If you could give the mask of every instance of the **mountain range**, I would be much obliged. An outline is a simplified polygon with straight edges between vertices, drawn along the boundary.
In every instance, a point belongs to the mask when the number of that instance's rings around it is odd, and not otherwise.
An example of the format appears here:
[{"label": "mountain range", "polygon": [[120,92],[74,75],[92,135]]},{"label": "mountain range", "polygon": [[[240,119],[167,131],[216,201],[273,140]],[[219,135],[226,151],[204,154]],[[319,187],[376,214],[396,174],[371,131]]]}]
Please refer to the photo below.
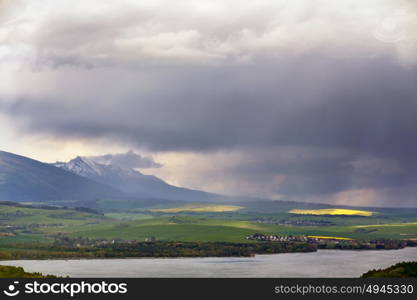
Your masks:
[{"label": "mountain range", "polygon": [[110,186],[121,191],[127,195],[134,197],[145,198],[155,198],[171,200],[186,201],[208,201],[221,198],[222,196],[205,192],[178,187],[168,184],[154,175],[145,175],[138,171],[132,168],[123,167],[111,164],[107,164],[99,163],[87,157],[81,157],[79,156],[67,162],[57,162],[52,165],[102,184]]},{"label": "mountain range", "polygon": [[0,201],[33,202],[59,202],[68,205],[72,203],[91,202],[101,199],[133,199],[153,201],[151,199],[185,201],[207,201],[232,199],[229,197],[173,186],[152,175],[145,175],[134,169],[96,162],[86,157],[78,157],[68,162],[57,162],[53,164],[49,164],[11,153],[0,151]]},{"label": "mountain range", "polygon": [[122,192],[112,187],[92,180],[36,160],[6,152],[0,151],[0,201],[35,202],[72,201],[90,201],[102,198],[118,198],[124,196]]},{"label": "mountain range", "polygon": [[[256,211],[282,210],[287,211],[293,208],[326,208],[330,205],[315,203],[309,203],[274,201],[256,198],[237,196],[226,196],[173,186],[152,175],[145,175],[133,168],[121,167],[110,163],[106,164],[97,162],[87,157],[77,157],[67,162],[45,163],[26,157],[7,152],[0,151],[0,201],[27,202],[51,204],[62,206],[68,206],[101,207],[97,200],[111,200],[110,208],[120,208],[124,205],[128,207],[147,207],[160,204],[192,202],[230,203],[242,204],[246,207],[251,207]],[[345,205],[337,205],[342,208],[350,208]]]}]

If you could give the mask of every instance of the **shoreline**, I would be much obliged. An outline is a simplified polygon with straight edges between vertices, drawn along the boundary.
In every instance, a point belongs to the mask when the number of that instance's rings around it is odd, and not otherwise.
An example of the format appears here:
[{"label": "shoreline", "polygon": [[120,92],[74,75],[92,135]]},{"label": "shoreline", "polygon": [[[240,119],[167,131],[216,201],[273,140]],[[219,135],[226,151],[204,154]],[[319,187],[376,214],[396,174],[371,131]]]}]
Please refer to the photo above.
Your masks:
[{"label": "shoreline", "polygon": [[269,256],[283,254],[301,254],[322,252],[333,251],[338,251],[343,252],[347,251],[352,252],[368,252],[373,251],[378,252],[403,250],[409,248],[417,248],[416,246],[407,246],[402,248],[392,249],[335,249],[316,249],[316,251],[307,251],[291,252],[269,253],[257,253],[253,255],[249,256],[174,256],[163,256],[146,256],[128,257],[130,256],[122,257],[100,257],[90,258],[84,257],[76,258],[78,257],[68,258],[49,258],[27,259],[28,258],[21,259],[10,259],[4,260],[0,259],[0,265],[3,265],[3,262],[12,261],[72,261],[77,261],[84,260],[88,261],[95,260],[117,260],[140,259],[186,259],[205,258],[209,259],[218,258],[248,258],[246,259],[254,258],[258,256]]}]

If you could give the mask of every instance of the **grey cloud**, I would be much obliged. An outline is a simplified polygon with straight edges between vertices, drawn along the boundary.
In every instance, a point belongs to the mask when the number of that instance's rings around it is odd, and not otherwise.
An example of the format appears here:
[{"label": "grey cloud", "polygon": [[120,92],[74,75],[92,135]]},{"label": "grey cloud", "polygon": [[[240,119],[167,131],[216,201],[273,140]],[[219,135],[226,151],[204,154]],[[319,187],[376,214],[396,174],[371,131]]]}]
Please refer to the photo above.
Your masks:
[{"label": "grey cloud", "polygon": [[[29,119],[30,129],[46,131],[59,136],[80,137],[116,136],[133,144],[143,145],[155,151],[178,150],[192,150],[203,151],[254,145],[277,145],[286,144],[342,147],[359,152],[369,152],[382,155],[412,158],[417,145],[415,132],[417,104],[417,88],[414,84],[417,74],[415,70],[408,70],[396,65],[377,60],[370,63],[362,60],[325,60],[319,57],[308,57],[289,62],[269,61],[246,67],[214,69],[210,68],[186,69],[176,69],[176,72],[160,70],[158,78],[151,78],[153,87],[149,90],[135,87],[135,79],[127,77],[130,82],[117,81],[117,75],[102,89],[93,80],[89,88],[89,73],[80,73],[79,83],[88,97],[76,95],[65,101],[65,94],[39,100],[23,99],[5,108],[9,114]],[[108,98],[107,93],[110,85],[121,91]]]},{"label": "grey cloud", "polygon": [[[332,56],[337,55],[349,56],[354,52],[363,56],[392,55],[406,64],[417,63],[415,29],[417,25],[415,19],[415,3],[411,0],[399,0],[394,3],[388,0],[375,0],[351,5],[347,3],[330,4],[326,1],[300,1],[289,6],[287,1],[259,1],[243,4],[239,1],[213,1],[208,5],[201,2],[177,1],[175,5],[168,1],[118,1],[117,5],[99,1],[86,1],[81,14],[77,7],[61,1],[44,0],[35,5],[29,1],[16,1],[14,14],[2,24],[6,33],[4,41],[18,57],[26,57],[40,67],[80,66],[84,68],[118,66],[142,68],[143,64],[192,64],[203,65],[209,63],[218,64],[242,62],[266,56],[291,56],[315,52]],[[401,18],[408,21],[399,23],[401,33],[405,33],[404,42],[395,42],[388,45],[374,36],[374,31],[383,28],[384,20],[398,15],[397,11],[402,11]],[[29,25],[33,30],[27,32]],[[26,48],[17,48],[24,44]]]},{"label": "grey cloud", "polygon": [[[210,172],[211,178],[221,177],[227,190],[233,187],[233,191],[238,194],[268,197],[278,199],[297,201],[315,201],[323,203],[334,203],[338,199],[338,204],[363,205],[402,206],[416,206],[416,200],[414,196],[416,192],[417,172],[411,168],[404,168],[399,160],[389,160],[385,157],[378,158],[348,151],[342,149],[311,147],[278,146],[276,147],[238,151],[232,160],[224,167],[220,165],[218,170]],[[368,199],[369,194],[373,194],[372,199]]]},{"label": "grey cloud", "polygon": [[125,153],[112,154],[108,154],[99,156],[88,156],[87,158],[101,164],[110,164],[124,168],[159,168],[163,166],[159,163],[155,162],[152,157],[143,156],[132,151],[129,151]]}]

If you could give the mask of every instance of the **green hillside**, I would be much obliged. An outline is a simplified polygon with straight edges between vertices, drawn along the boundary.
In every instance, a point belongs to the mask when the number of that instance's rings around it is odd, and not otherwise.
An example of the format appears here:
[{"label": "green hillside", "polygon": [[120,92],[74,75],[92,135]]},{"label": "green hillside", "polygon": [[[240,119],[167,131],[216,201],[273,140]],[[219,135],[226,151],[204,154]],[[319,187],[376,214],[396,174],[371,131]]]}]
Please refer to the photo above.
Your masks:
[{"label": "green hillside", "polygon": [[373,270],[369,271],[361,276],[363,278],[381,278],[385,277],[394,278],[401,278],[412,277],[416,278],[417,276],[417,262],[403,262],[394,265],[388,268],[384,269]]},{"label": "green hillside", "polygon": [[8,266],[4,266],[0,265],[0,278],[56,278],[56,276],[50,275],[44,275],[40,273],[35,272],[33,273],[26,272],[22,267]]}]

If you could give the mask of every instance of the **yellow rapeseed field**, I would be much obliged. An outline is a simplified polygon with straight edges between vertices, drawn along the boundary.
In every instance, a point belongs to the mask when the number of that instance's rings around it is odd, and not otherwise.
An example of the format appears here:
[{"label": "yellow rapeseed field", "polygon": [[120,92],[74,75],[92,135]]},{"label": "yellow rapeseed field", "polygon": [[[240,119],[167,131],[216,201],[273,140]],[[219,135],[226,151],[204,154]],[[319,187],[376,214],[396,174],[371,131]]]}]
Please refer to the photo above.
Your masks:
[{"label": "yellow rapeseed field", "polygon": [[346,215],[367,216],[372,216],[374,212],[368,211],[359,210],[343,209],[336,208],[334,209],[319,209],[315,210],[301,209],[293,209],[289,211],[289,213],[298,214],[319,215]]},{"label": "yellow rapeseed field", "polygon": [[352,240],[351,238],[339,237],[323,236],[307,236],[310,238],[325,239],[343,240]]}]

